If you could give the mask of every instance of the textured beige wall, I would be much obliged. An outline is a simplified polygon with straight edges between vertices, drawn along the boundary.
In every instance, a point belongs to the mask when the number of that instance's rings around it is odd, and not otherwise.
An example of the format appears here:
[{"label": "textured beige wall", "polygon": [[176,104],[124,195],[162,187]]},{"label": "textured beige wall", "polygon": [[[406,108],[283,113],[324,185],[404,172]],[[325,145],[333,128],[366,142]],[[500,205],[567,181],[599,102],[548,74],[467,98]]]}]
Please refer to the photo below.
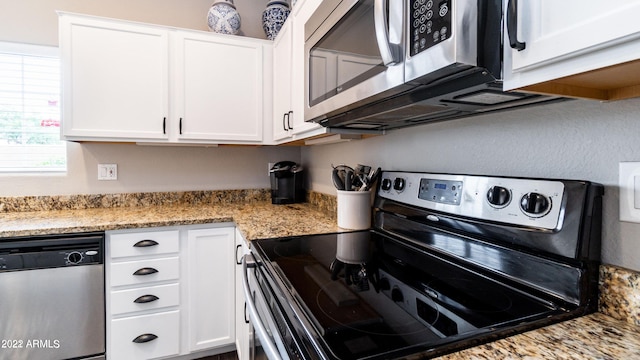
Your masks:
[{"label": "textured beige wall", "polygon": [[640,225],[619,221],[618,163],[624,161],[640,161],[639,122],[640,98],[622,101],[605,103],[579,100],[420,126],[393,131],[384,136],[328,146],[306,147],[302,149],[302,162],[309,164],[310,189],[335,195],[330,175],[332,163],[369,164],[391,170],[424,171],[589,180],[605,184],[602,256],[603,262],[640,271]]},{"label": "textured beige wall", "polygon": [[[214,0],[62,0],[0,0],[0,41],[22,42],[45,45],[58,45],[56,10],[123,19],[207,31],[206,14]],[[243,35],[265,39],[261,24],[261,14],[268,0],[235,0],[234,2],[241,16],[242,25],[241,30]]]}]

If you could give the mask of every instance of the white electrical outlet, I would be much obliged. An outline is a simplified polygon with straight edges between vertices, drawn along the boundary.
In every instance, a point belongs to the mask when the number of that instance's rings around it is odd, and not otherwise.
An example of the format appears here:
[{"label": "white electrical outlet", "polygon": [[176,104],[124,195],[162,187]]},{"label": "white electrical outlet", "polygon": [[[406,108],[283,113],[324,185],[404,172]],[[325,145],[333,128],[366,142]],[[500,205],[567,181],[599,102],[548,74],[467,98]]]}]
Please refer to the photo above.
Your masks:
[{"label": "white electrical outlet", "polygon": [[98,164],[98,180],[117,180],[117,164]]},{"label": "white electrical outlet", "polygon": [[620,221],[633,222],[640,223],[640,162],[619,162],[619,179],[620,195],[619,199],[620,207]]}]

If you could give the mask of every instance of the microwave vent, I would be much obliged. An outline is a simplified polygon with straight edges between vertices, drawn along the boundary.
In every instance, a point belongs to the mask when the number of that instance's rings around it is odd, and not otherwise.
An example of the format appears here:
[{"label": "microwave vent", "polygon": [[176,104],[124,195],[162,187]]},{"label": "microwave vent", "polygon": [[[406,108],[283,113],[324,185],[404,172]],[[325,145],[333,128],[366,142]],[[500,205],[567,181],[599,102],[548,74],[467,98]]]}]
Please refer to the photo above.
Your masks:
[{"label": "microwave vent", "polygon": [[501,104],[513,101],[519,100],[525,97],[526,95],[518,93],[509,93],[490,90],[483,90],[472,93],[458,96],[448,102],[467,103],[467,104],[488,105],[494,105]]}]

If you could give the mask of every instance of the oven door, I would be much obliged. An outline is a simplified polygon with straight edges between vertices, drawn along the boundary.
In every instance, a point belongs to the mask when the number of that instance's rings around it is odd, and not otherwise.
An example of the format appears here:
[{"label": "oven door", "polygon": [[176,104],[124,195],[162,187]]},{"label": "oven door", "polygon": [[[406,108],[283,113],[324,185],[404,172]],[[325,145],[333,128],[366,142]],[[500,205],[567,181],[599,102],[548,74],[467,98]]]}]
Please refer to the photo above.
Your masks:
[{"label": "oven door", "polygon": [[325,0],[305,24],[305,120],[321,120],[328,114],[342,112],[408,89],[404,84],[403,60],[404,56],[403,36],[404,0]]},{"label": "oven door", "polygon": [[265,359],[274,360],[301,359],[299,350],[293,339],[285,319],[265,281],[262,277],[257,265],[251,254],[243,256],[243,289],[251,326],[250,359]]}]

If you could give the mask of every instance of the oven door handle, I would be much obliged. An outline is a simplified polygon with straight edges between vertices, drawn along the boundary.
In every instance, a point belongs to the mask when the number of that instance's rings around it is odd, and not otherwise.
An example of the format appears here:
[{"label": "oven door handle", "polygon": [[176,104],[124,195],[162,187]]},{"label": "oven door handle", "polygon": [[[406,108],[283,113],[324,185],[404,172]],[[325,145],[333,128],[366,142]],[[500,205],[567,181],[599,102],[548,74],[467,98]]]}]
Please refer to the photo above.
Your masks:
[{"label": "oven door handle", "polygon": [[281,356],[277,349],[276,345],[272,342],[264,325],[259,317],[257,309],[253,299],[249,285],[248,272],[248,268],[255,268],[257,265],[253,259],[252,259],[250,254],[245,254],[242,258],[243,282],[243,287],[245,299],[251,322],[263,348],[269,360],[281,360]]}]

